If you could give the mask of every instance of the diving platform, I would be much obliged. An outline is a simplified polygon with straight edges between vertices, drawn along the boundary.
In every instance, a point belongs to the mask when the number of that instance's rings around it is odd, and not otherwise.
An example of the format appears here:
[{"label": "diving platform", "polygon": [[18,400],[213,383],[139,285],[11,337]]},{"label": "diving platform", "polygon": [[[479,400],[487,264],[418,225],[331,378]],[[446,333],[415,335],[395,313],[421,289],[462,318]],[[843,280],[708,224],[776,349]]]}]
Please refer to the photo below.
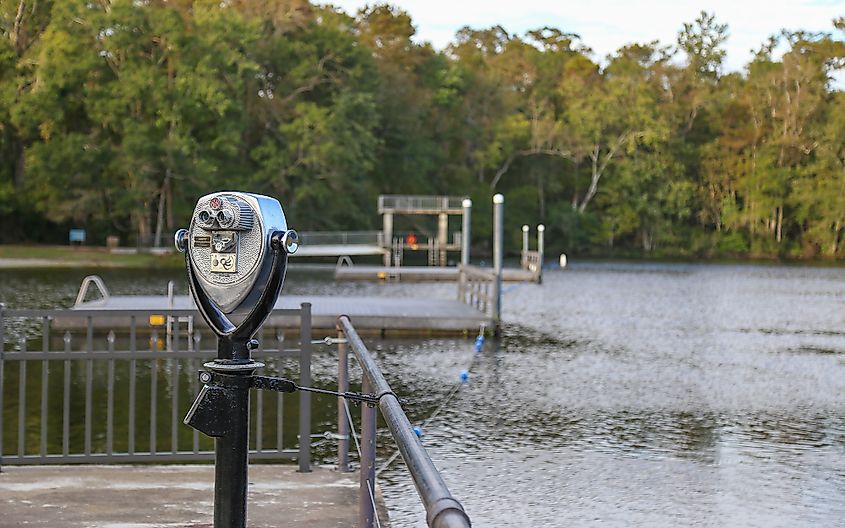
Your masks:
[{"label": "diving platform", "polygon": [[389,249],[385,247],[383,233],[379,231],[328,231],[324,232],[306,232],[300,233],[300,244],[298,250],[291,256],[295,258],[308,257],[348,257],[374,255],[383,257],[389,255]]},{"label": "diving platform", "polygon": [[389,254],[387,249],[372,245],[358,244],[340,244],[330,245],[316,245],[310,246],[302,244],[293,256],[298,257],[341,257],[346,256],[350,257],[357,256],[365,256],[370,255],[381,256]]}]

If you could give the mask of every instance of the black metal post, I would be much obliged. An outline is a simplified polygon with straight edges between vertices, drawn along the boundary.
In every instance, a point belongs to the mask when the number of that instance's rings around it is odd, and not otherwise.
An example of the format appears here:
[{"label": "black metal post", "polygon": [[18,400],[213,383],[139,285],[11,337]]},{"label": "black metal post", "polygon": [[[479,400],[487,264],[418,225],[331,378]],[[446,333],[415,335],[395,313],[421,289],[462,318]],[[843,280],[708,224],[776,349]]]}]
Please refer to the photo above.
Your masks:
[{"label": "black metal post", "polygon": [[[311,446],[311,397],[309,392],[300,392],[299,397],[299,454],[298,458],[299,472],[311,472],[310,456]],[[300,386],[311,386],[311,307],[311,303],[301,303],[300,343]]]},{"label": "black metal post", "polygon": [[227,411],[228,425],[226,435],[215,438],[214,528],[245,528],[246,522],[248,474],[249,400],[250,383],[256,364],[246,365],[242,368],[221,368],[222,364],[215,368],[215,363],[206,364],[207,368],[227,381],[225,389],[230,392],[229,402],[231,406]]},{"label": "black metal post", "polygon": [[[376,425],[377,416],[375,407],[365,403],[361,408],[361,430],[359,490],[359,511],[358,524],[359,528],[370,528],[374,527],[375,513],[374,504],[375,490]],[[365,373],[362,382],[362,392],[367,394],[372,392],[372,385]]]},{"label": "black metal post", "polygon": [[[346,402],[344,398],[339,397],[337,407],[338,433],[337,445],[338,455],[338,470],[341,472],[349,472],[349,438],[350,430],[346,408]],[[342,330],[338,327],[338,391],[343,393],[349,391],[349,373],[347,345]]]}]

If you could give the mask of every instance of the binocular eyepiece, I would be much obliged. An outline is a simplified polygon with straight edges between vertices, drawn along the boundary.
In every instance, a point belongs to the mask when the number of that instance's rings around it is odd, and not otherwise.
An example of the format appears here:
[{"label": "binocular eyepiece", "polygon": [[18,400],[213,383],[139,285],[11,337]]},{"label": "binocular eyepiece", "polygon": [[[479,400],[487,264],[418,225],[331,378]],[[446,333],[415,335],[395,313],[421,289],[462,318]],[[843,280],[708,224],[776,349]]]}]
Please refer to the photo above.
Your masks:
[{"label": "binocular eyepiece", "polygon": [[247,231],[253,228],[254,220],[254,214],[248,203],[232,195],[213,196],[202,209],[197,208],[194,220],[198,226],[209,231],[224,229]]},{"label": "binocular eyepiece", "polygon": [[176,232],[175,242],[178,250],[187,252],[188,268],[193,296],[208,296],[224,314],[252,312],[268,287],[275,266],[280,266],[283,279],[287,255],[295,252],[298,246],[298,237],[295,231],[289,230],[281,204],[274,198],[256,194],[230,191],[223,191],[201,197],[197,202],[189,229]]}]

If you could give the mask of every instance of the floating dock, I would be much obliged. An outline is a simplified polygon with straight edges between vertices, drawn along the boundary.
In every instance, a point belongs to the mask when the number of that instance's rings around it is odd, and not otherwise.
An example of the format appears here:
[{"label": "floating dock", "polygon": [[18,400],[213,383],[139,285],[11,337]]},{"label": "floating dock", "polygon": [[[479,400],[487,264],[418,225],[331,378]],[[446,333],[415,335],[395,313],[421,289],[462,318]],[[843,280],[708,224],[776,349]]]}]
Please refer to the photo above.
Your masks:
[{"label": "floating dock", "polygon": [[[311,296],[281,295],[273,310],[299,309],[302,303],[311,303],[312,328],[333,333],[338,315],[348,315],[362,334],[393,334],[404,335],[459,334],[477,331],[482,324],[489,327],[493,324],[490,316],[468,305],[455,300],[408,298],[393,298],[370,296]],[[80,303],[69,311],[103,312],[92,319],[95,329],[104,330],[129,327],[129,316],[120,312],[184,310],[197,310],[193,299],[186,295],[176,296],[118,296],[112,295],[102,300]],[[290,329],[299,327],[299,317],[272,313],[265,327]],[[71,329],[85,327],[86,318],[69,316],[61,318],[56,317],[52,323],[55,329]],[[195,325],[204,326],[202,319],[197,315],[194,319]]]},{"label": "floating dock", "polygon": [[[338,266],[335,270],[335,280],[395,280],[409,282],[458,282],[460,275],[460,268],[456,267],[426,266],[405,266],[395,267],[355,265],[351,266]],[[539,276],[537,272],[521,269],[507,269],[503,269],[502,280],[508,282],[537,282]]]}]

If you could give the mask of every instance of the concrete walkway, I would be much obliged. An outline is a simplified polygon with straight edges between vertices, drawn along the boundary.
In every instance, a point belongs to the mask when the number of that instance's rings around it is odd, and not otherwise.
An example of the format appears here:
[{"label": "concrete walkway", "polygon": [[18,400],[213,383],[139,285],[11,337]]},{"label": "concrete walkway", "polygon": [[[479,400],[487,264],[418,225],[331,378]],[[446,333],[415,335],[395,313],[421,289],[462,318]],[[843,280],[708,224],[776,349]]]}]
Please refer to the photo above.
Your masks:
[{"label": "concrete walkway", "polygon": [[[4,466],[0,475],[0,527],[34,526],[76,528],[213,527],[213,492],[214,468],[210,465],[170,465],[166,466]],[[331,469],[317,468],[311,473],[298,473],[294,465],[251,465],[247,524],[251,528],[277,527],[302,528],[354,528],[357,516],[357,473],[339,473]]]}]

